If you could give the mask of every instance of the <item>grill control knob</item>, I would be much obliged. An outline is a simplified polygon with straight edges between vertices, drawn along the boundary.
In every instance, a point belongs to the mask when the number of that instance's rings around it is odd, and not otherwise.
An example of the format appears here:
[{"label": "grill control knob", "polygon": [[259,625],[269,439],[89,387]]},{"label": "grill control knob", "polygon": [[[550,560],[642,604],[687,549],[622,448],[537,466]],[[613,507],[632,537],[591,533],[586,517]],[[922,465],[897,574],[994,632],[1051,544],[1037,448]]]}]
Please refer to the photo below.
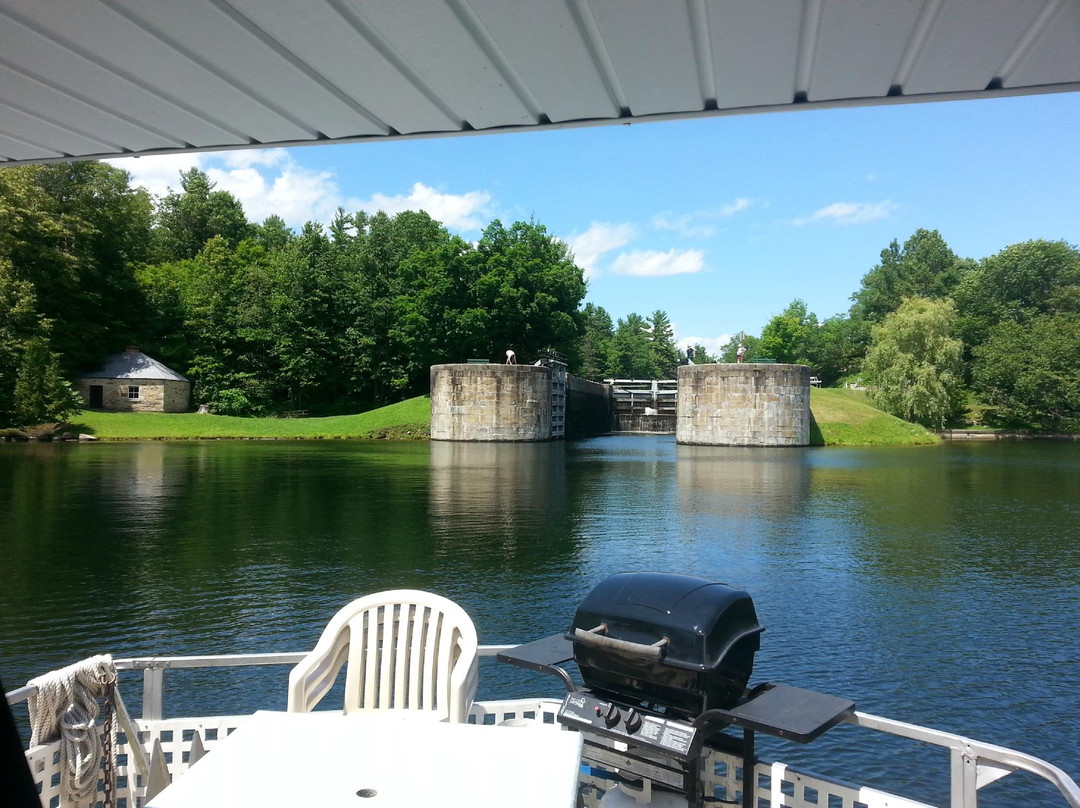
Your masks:
[{"label": "grill control knob", "polygon": [[608,708],[604,715],[604,723],[609,728],[615,726],[621,720],[621,715],[618,707],[614,704],[609,704]]},{"label": "grill control knob", "polygon": [[638,731],[642,725],[642,720],[640,715],[635,708],[630,708],[626,716],[625,723],[626,729],[629,734],[632,734]]}]

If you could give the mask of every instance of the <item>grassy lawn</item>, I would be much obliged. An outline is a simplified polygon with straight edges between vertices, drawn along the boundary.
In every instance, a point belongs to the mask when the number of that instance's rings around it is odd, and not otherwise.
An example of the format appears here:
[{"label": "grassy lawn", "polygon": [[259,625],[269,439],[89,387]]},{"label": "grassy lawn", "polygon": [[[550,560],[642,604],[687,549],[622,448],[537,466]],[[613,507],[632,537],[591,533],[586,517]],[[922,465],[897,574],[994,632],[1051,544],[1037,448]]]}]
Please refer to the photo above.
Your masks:
[{"label": "grassy lawn", "polygon": [[70,431],[88,433],[102,440],[128,440],[263,439],[269,438],[300,439],[361,438],[425,439],[429,436],[430,398],[423,396],[357,415],[316,418],[247,418],[192,414],[82,412],[71,420]]},{"label": "grassy lawn", "polygon": [[907,445],[931,444],[939,442],[939,438],[921,426],[909,423],[881,411],[870,405],[862,391],[846,389],[811,389],[811,445],[862,446]]},{"label": "grassy lawn", "polygon": [[[428,439],[430,418],[430,397],[423,396],[361,414],[320,418],[246,418],[192,414],[128,413],[84,412],[73,419],[68,430],[77,433],[89,433],[102,440],[292,439]],[[811,445],[850,446],[914,445],[937,443],[939,438],[921,427],[907,423],[872,407],[860,390],[814,388],[811,392]]]}]

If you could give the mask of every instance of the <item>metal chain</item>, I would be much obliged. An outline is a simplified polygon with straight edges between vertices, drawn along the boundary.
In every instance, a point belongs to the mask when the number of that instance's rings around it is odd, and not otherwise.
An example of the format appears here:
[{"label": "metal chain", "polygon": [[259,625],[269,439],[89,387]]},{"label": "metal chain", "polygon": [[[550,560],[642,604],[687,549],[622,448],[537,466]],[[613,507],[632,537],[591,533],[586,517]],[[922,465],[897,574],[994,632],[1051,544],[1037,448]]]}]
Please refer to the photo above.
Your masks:
[{"label": "metal chain", "polygon": [[115,792],[116,782],[114,760],[115,747],[114,728],[114,692],[116,684],[116,677],[104,674],[101,678],[104,694],[103,743],[103,787],[102,808],[115,808]]}]

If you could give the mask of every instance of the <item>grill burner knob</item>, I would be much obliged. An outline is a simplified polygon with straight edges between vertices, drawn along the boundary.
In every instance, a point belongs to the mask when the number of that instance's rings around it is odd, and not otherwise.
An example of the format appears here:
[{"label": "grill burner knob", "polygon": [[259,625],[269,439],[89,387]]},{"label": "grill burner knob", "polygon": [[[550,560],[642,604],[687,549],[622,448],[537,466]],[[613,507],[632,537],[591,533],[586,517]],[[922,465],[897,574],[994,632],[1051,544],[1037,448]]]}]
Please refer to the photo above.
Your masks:
[{"label": "grill burner knob", "polygon": [[632,734],[638,731],[642,725],[642,720],[640,715],[635,708],[630,708],[626,716],[625,723],[626,729],[629,734]]},{"label": "grill burner knob", "polygon": [[609,704],[606,712],[603,717],[605,725],[609,728],[614,726],[619,723],[621,716],[619,709],[615,704]]}]

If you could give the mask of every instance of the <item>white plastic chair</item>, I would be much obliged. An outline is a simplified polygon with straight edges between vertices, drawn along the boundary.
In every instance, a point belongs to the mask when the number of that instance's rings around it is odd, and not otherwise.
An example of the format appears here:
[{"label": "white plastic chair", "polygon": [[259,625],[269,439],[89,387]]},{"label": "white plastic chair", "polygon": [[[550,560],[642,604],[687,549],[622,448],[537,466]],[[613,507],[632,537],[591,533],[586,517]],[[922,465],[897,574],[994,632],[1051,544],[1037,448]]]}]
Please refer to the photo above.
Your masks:
[{"label": "white plastic chair", "polygon": [[288,712],[310,712],[337,680],[342,665],[347,661],[344,712],[391,709],[435,712],[440,720],[465,724],[477,687],[477,635],[471,619],[460,606],[438,595],[415,590],[393,590],[360,597],[341,609],[329,622],[314,649],[289,674]]}]

